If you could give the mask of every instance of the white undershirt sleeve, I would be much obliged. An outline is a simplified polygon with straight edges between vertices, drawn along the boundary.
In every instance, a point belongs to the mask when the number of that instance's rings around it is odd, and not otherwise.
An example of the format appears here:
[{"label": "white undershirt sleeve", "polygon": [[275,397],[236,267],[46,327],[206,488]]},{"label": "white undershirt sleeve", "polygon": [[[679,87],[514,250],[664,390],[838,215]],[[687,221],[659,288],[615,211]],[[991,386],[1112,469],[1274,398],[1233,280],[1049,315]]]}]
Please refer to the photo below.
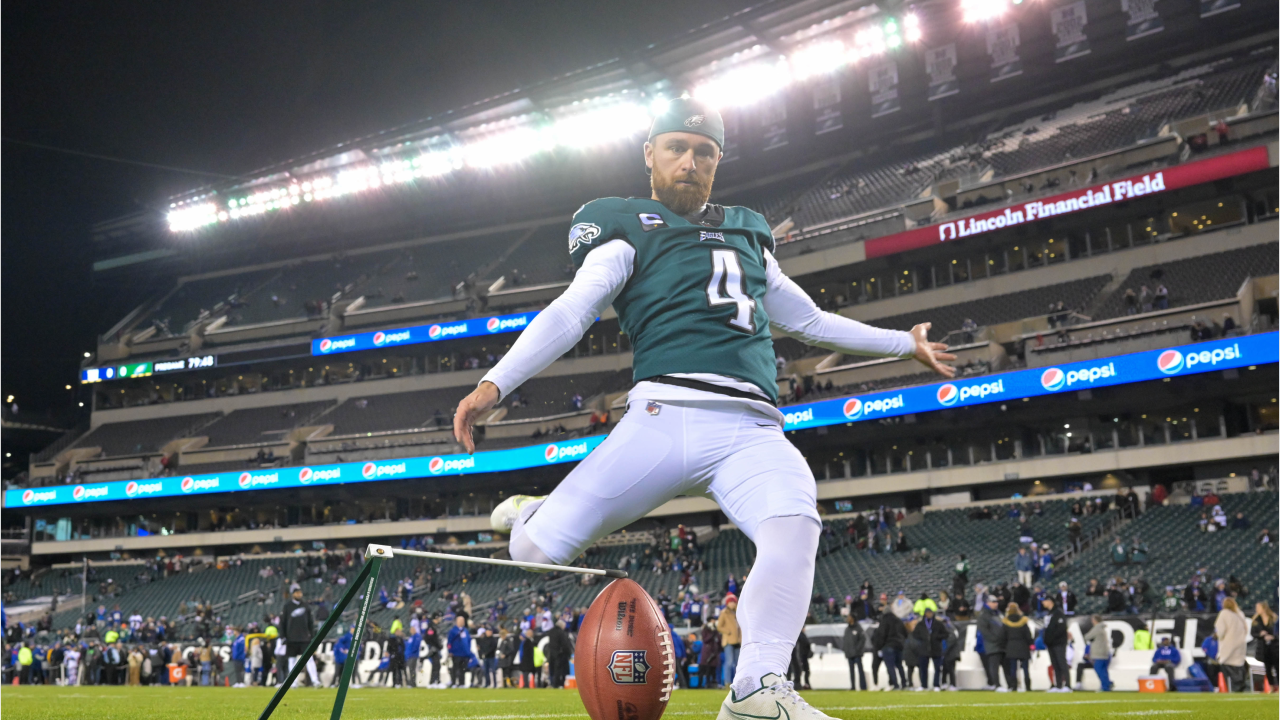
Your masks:
[{"label": "white undershirt sleeve", "polygon": [[785,275],[771,253],[765,251],[767,290],[764,300],[764,307],[772,324],[786,334],[810,345],[845,353],[885,357],[908,357],[915,353],[915,340],[908,332],[878,328],[832,313],[820,310],[806,293],[792,280]]},{"label": "white undershirt sleeve", "polygon": [[497,386],[500,393],[499,401],[574,347],[586,331],[612,302],[630,277],[634,264],[635,250],[628,242],[613,239],[588,253],[583,264],[566,290],[530,322],[505,356],[481,379]]}]

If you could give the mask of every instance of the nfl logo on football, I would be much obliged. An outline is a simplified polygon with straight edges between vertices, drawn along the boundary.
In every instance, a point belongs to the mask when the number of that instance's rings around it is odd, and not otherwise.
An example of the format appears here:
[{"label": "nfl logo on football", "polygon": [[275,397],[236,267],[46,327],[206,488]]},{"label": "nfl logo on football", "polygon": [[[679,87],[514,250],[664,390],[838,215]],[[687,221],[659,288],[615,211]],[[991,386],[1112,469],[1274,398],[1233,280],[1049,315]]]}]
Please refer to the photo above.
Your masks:
[{"label": "nfl logo on football", "polygon": [[608,668],[614,684],[644,684],[646,680],[646,675],[650,667],[646,660],[646,651],[626,650],[622,650],[613,652]]}]

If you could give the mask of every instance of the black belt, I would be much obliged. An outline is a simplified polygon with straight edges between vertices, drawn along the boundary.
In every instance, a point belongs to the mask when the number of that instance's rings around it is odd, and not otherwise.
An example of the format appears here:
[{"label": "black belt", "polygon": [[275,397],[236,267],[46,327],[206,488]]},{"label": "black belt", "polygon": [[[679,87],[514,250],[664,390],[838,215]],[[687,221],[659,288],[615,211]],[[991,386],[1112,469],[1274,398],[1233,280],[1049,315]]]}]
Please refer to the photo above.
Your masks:
[{"label": "black belt", "polygon": [[750,392],[722,386],[711,383],[685,378],[667,376],[663,375],[643,379],[637,382],[651,382],[681,387],[743,399],[765,402],[776,407],[776,402],[769,397]]}]

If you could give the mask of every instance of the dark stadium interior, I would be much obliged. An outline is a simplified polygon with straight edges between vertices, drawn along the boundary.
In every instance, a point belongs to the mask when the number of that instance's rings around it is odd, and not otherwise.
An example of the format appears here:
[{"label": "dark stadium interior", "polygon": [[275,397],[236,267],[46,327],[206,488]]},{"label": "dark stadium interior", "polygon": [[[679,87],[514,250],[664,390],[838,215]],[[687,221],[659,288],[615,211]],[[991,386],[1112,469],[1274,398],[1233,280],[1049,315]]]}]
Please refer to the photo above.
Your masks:
[{"label": "dark stadium interior", "polygon": [[[490,514],[512,495],[546,495],[630,413],[662,413],[633,394],[636,346],[614,307],[603,310],[572,348],[476,417],[474,456],[453,435],[454,411],[577,275],[565,241],[575,209],[597,196],[648,196],[640,127],[678,92],[701,90],[766,57],[789,56],[798,74],[780,89],[734,86],[762,98],[723,108],[729,136],[710,202],[749,207],[765,216],[778,266],[824,311],[881,328],[908,330],[922,322],[958,356],[951,381],[909,357],[877,358],[805,343],[773,326],[777,402],[786,435],[813,474],[822,529],[807,623],[822,634],[858,615],[859,587],[875,586],[868,601],[914,625],[922,594],[968,633],[978,593],[990,592],[1043,622],[1040,601],[1062,582],[1080,598],[1071,622],[1199,622],[1202,641],[1226,598],[1277,603],[1280,277],[1276,4],[1160,3],[1150,36],[1116,0],[1089,0],[1085,54],[1065,59],[1046,5],[1000,0],[1019,32],[1014,75],[999,78],[991,36],[954,1],[916,5],[829,0],[719,0],[691,5],[664,1],[624,10],[570,2],[576,25],[517,3],[481,23],[459,6],[286,9],[243,8],[238,22],[175,6],[161,17],[137,10],[7,7],[4,218],[3,601],[17,639],[44,644],[117,632],[107,607],[140,617],[130,642],[206,643],[229,655],[235,632],[270,625],[295,580],[326,615],[361,570],[366,545],[510,558],[507,536],[491,528]],[[719,610],[756,562],[756,546],[709,495],[678,496],[595,542],[571,564],[628,570],[683,633],[702,625],[690,601]],[[386,566],[366,639],[385,644],[399,620],[506,625],[547,608],[577,622],[601,588],[589,576],[403,557]],[[798,58],[808,42],[881,25],[919,16],[924,40],[887,45],[801,78]],[[930,100],[938,81],[925,54],[953,42],[955,93]],[[1150,657],[1137,661],[1130,632],[1119,689],[1136,690]],[[882,58],[893,59],[891,108],[870,86]],[[642,112],[644,123],[609,119],[573,126],[600,107]],[[839,636],[813,665],[836,668],[845,688]],[[85,54],[63,68],[56,45],[80,43]],[[276,43],[251,42],[236,26],[257,23]],[[681,30],[657,27],[652,16],[683,11]],[[1251,672],[1260,690],[1275,660],[1260,660]],[[991,688],[967,665],[965,689]],[[1014,559],[1021,547],[1036,557],[1033,574]]]}]

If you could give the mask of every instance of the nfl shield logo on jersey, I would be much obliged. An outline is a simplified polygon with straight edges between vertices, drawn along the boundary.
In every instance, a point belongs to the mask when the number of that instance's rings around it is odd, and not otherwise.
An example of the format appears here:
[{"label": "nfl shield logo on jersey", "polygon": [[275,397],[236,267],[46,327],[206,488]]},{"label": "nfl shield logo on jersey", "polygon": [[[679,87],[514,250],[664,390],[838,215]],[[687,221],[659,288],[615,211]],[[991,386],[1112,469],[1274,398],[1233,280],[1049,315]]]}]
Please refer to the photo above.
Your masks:
[{"label": "nfl shield logo on jersey", "polygon": [[646,680],[646,675],[650,667],[646,660],[646,651],[638,650],[620,650],[614,652],[608,666],[614,684],[644,684]]},{"label": "nfl shield logo on jersey", "polygon": [[651,415],[655,416],[659,414],[661,410],[661,405],[658,403],[653,401],[649,401],[646,406],[646,412]]}]

